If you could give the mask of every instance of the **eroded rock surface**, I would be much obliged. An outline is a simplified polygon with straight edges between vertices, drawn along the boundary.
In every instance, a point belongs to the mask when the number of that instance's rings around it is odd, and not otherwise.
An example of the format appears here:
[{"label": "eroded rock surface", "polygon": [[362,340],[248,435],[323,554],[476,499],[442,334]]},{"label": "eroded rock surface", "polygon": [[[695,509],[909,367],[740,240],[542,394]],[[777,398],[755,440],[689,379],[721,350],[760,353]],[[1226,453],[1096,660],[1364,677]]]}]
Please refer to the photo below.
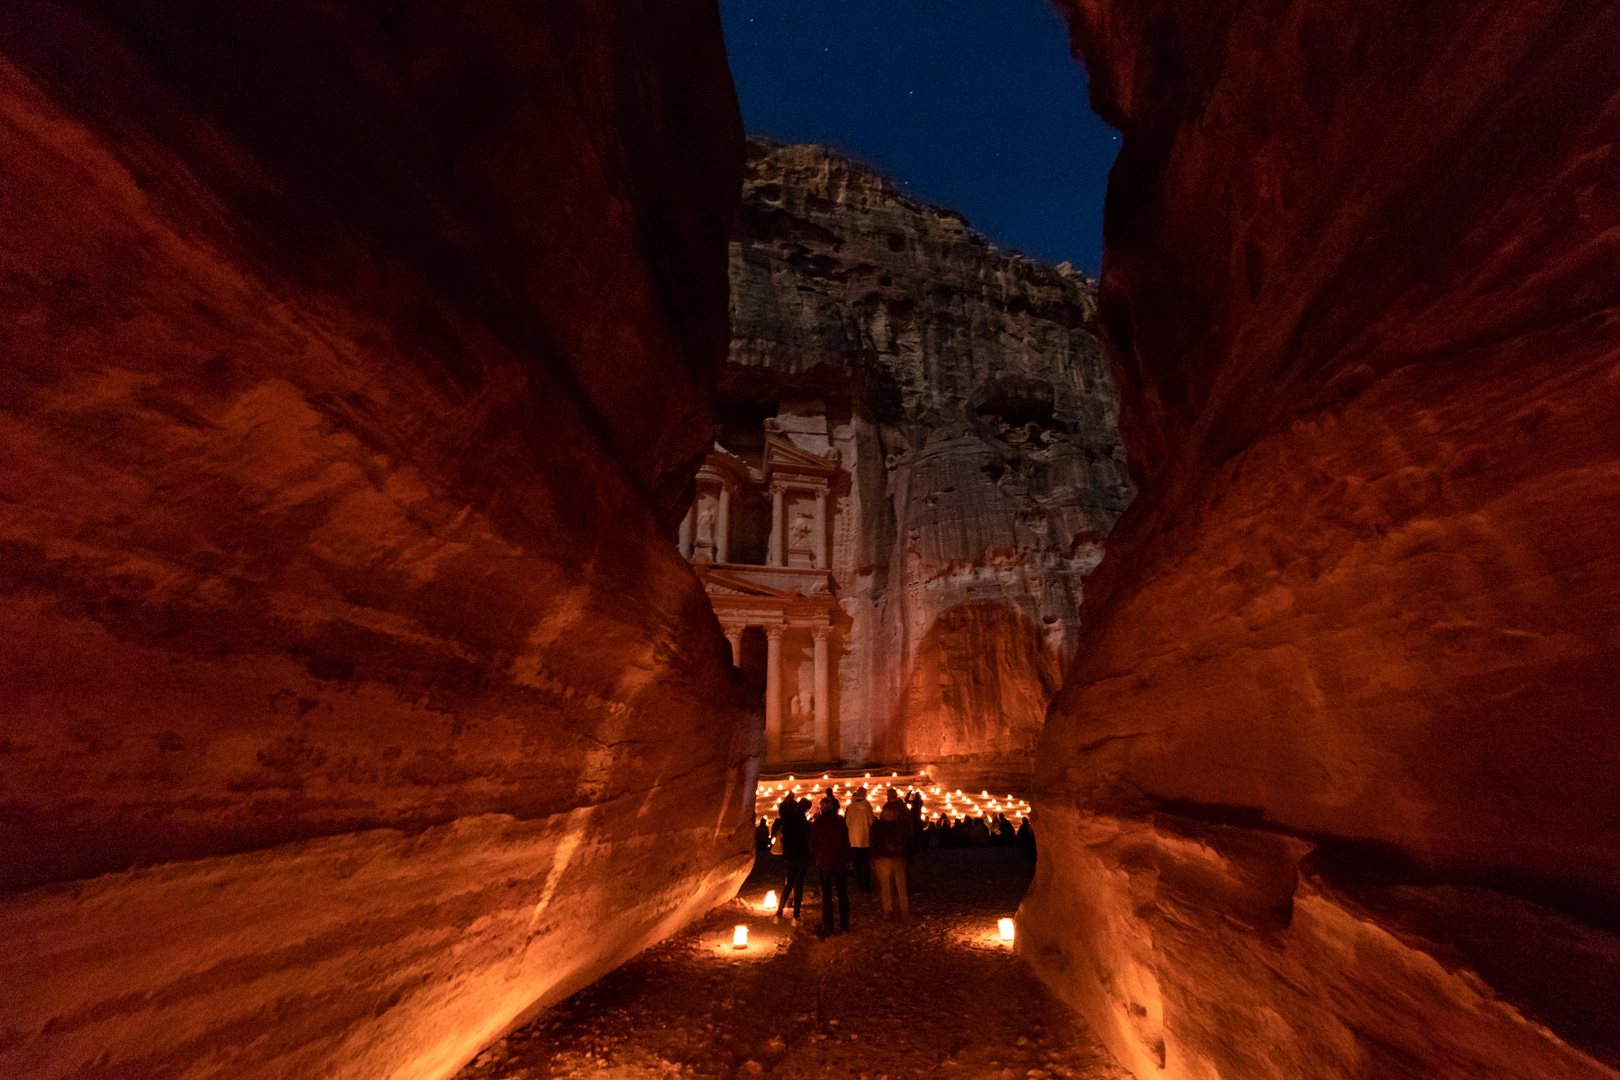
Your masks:
[{"label": "eroded rock surface", "polygon": [[1074,650],[1083,578],[1101,557],[1101,541],[1132,494],[1117,435],[1116,396],[1095,336],[1094,290],[1082,276],[995,250],[953,211],[920,205],[883,177],[818,147],[753,144],[750,150],[740,238],[732,247],[732,345],[721,388],[728,449],[762,415],[812,451],[838,450],[848,487],[835,491],[831,564],[841,606],[838,706],[840,756],[847,762],[910,762],[971,783],[1025,784],[1044,711]]},{"label": "eroded rock surface", "polygon": [[[493,1046],[456,1080],[586,1080],[606,1074],[617,1080],[718,1080],[767,1075],[785,1080],[823,1080],[828,1077],[940,1075],[970,1080],[1131,1080],[1082,1022],[1036,980],[997,931],[997,920],[1013,910],[1034,869],[1016,849],[933,850],[917,858],[908,875],[911,919],[884,918],[877,896],[851,887],[850,929],[827,940],[818,940],[819,904],[807,896],[799,925],[773,921],[761,906],[767,889],[780,888],[784,871],[780,857],[764,856],[736,899]],[[749,927],[746,949],[731,949],[735,925]]]},{"label": "eroded rock surface", "polygon": [[1144,492],[1110,537],[1108,558],[1087,584],[1088,617],[1077,660],[1043,735],[1036,815],[1042,871],[1024,911],[1028,955],[1105,1033],[1117,1055],[1144,1077],[1611,1077],[1620,1058],[1620,945],[1614,935],[1620,890],[1620,740],[1615,723],[1620,614],[1619,282],[1612,270],[1620,228],[1620,71],[1609,61],[1620,30],[1620,6],[1498,3],[1228,5],[1083,1],[1066,4],[1093,77],[1094,104],[1125,133],[1110,188],[1099,321],[1122,388],[1122,428]]},{"label": "eroded rock surface", "polygon": [[0,657],[7,697],[1,742],[0,1073],[20,1077],[445,1076],[529,1009],[564,995],[727,895],[748,867],[752,725],[702,589],[666,541],[709,440],[713,376],[725,350],[725,238],[736,204],[743,145],[714,10],[708,3],[518,4],[82,4],[21,0],[0,9],[0,442]]}]

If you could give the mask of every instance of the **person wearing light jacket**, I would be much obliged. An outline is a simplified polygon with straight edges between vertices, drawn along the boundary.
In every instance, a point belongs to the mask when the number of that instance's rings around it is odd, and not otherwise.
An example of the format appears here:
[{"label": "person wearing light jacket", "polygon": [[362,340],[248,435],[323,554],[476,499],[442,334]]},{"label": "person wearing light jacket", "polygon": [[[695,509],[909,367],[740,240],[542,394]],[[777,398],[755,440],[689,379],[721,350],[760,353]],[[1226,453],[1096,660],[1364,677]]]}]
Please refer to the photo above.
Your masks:
[{"label": "person wearing light jacket", "polygon": [[872,890],[870,862],[870,832],[874,817],[874,811],[867,797],[867,789],[863,787],[857,789],[850,805],[845,814],[854,869],[856,885],[864,892],[870,894]]}]

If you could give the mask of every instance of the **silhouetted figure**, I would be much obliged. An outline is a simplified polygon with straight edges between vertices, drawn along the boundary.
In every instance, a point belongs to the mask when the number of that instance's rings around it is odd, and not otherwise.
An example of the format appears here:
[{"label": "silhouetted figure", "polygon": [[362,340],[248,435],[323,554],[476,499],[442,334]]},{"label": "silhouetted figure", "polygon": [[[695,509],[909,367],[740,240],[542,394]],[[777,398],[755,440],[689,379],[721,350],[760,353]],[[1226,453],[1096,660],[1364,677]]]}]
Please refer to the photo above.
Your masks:
[{"label": "silhouetted figure", "polygon": [[849,807],[844,813],[850,844],[856,884],[864,892],[869,894],[872,890],[870,866],[870,831],[875,815],[867,796],[867,790],[864,786],[857,789]]},{"label": "silhouetted figure", "polygon": [[905,824],[905,835],[906,847],[905,858],[910,859],[912,846],[916,842],[908,805],[901,797],[897,789],[892,787],[887,792],[888,797],[881,811],[886,812],[895,807],[903,817]]},{"label": "silhouetted figure", "polygon": [[1007,846],[1015,842],[1014,828],[1003,812],[997,814],[991,823],[991,843],[996,846]]},{"label": "silhouetted figure", "polygon": [[[888,916],[897,902],[900,915],[904,918],[909,918],[909,902],[907,892],[906,855],[909,845],[911,823],[908,811],[897,798],[887,803],[871,831],[871,864],[884,915]],[[891,901],[891,888],[895,897]]]},{"label": "silhouetted figure", "polygon": [[908,862],[922,848],[924,841],[923,797],[920,792],[913,790],[908,798],[909,810],[912,833],[912,840],[908,854]]},{"label": "silhouetted figure", "polygon": [[1037,858],[1035,835],[1029,817],[1025,816],[1022,820],[1017,833],[1017,839],[1023,850],[1026,861],[1035,862]]},{"label": "silhouetted figure", "polygon": [[772,831],[766,817],[761,817],[757,826],[755,836],[757,850],[766,852],[770,848],[772,840]]},{"label": "silhouetted figure", "polygon": [[969,819],[967,826],[969,843],[973,846],[988,846],[990,842],[990,833],[982,815]]},{"label": "silhouetted figure", "polygon": [[809,824],[806,819],[804,805],[789,794],[780,802],[778,823],[783,844],[783,856],[786,861],[786,873],[784,886],[777,913],[779,919],[787,905],[789,894],[793,896],[793,919],[799,920],[804,884],[810,857],[808,836]]},{"label": "silhouetted figure", "polygon": [[833,894],[836,888],[839,911],[839,931],[847,931],[849,927],[849,905],[847,889],[846,864],[849,858],[850,846],[845,819],[839,815],[835,798],[830,795],[822,799],[818,816],[809,828],[809,846],[817,868],[820,886],[822,917],[822,937],[834,935]]}]

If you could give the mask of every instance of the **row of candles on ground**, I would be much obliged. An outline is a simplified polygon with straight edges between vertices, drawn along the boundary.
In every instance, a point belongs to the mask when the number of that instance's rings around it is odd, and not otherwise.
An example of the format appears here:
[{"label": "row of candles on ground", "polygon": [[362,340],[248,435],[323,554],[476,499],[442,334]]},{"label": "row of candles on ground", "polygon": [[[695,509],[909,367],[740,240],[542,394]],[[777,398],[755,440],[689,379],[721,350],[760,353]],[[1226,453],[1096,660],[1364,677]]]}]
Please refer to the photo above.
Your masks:
[{"label": "row of candles on ground", "polygon": [[787,793],[812,800],[811,813],[815,812],[819,796],[830,786],[843,811],[857,788],[866,787],[868,799],[876,806],[881,806],[890,787],[895,787],[907,800],[914,791],[922,795],[925,819],[931,820],[941,815],[963,818],[982,816],[988,818],[1004,813],[1015,826],[1029,813],[1029,803],[1010,794],[1003,799],[994,797],[985,789],[977,798],[958,789],[953,792],[943,790],[940,786],[901,781],[897,775],[873,778],[869,774],[863,779],[832,779],[824,774],[820,782],[790,776],[784,781],[762,783],[759,787],[758,803],[769,817],[774,817],[776,806]]},{"label": "row of candles on ground", "polygon": [[[998,922],[999,937],[1003,942],[1012,943],[1015,936],[1015,921],[1011,918],[1000,918]],[[749,929],[746,924],[737,924],[734,929],[732,949],[741,950],[748,948],[748,935]],[[777,904],[777,895],[774,890],[767,892],[761,906],[762,911],[774,914]]]}]

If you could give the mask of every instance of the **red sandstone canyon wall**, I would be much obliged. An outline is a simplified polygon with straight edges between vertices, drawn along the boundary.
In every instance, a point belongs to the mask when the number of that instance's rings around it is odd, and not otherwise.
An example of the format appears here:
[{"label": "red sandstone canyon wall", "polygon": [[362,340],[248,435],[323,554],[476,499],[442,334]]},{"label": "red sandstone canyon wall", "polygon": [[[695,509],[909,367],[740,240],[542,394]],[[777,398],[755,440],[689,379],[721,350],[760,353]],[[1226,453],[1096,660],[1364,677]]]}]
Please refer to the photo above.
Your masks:
[{"label": "red sandstone canyon wall", "polygon": [[[1082,581],[1101,557],[1103,539],[1132,494],[1118,433],[1118,397],[1097,343],[1094,285],[1068,267],[1046,267],[992,245],[953,210],[918,204],[889,179],[822,147],[751,143],[738,236],[732,247],[732,348],[721,378],[722,415],[767,416],[814,453],[836,450],[845,474],[833,490],[830,564],[839,607],[834,626],[838,753],[846,764],[908,764],[962,787],[1026,788],[1047,706],[1071,657],[1081,619]],[[727,424],[721,437],[743,436],[742,425]]]},{"label": "red sandstone canyon wall", "polygon": [[1099,319],[1123,395],[1122,427],[1142,488],[1087,587],[1089,615],[1073,668],[1042,735],[1036,816],[1043,859],[1024,913],[1022,948],[1142,1077],[1613,1077],[1620,1062],[1620,728],[1620,274],[1620,65],[1620,4],[1301,1],[1294,3],[1066,0],[1076,44],[1090,66],[1094,104],[1125,136],[1110,183]]},{"label": "red sandstone canyon wall", "polygon": [[705,594],[667,540],[710,437],[713,380],[726,347],[726,237],[735,213],[743,143],[714,6],[701,0],[364,4],[314,0],[217,4],[16,0],[0,7],[0,661],[6,696],[0,738],[0,1073],[10,1077],[432,1077],[446,1075],[524,1014],[573,990],[727,895],[748,867],[756,708],[740,698]]}]

